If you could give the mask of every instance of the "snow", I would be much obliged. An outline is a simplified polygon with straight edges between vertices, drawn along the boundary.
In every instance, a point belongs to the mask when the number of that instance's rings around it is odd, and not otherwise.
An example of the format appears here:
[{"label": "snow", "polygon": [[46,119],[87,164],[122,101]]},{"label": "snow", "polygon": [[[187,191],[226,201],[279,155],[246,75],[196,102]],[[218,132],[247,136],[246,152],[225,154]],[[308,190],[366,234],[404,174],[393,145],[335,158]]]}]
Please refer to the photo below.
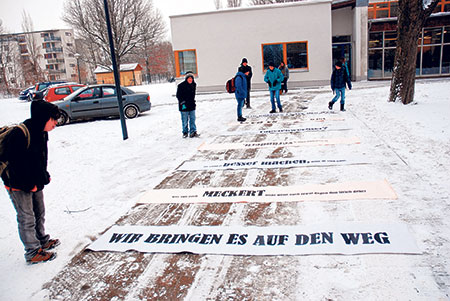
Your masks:
[{"label": "snow", "polygon": [[[359,146],[336,146],[296,149],[300,154],[347,155],[353,152],[364,153],[374,165],[366,167],[337,167],[303,170],[289,169],[288,185],[353,180],[370,180],[387,178],[399,196],[399,200],[384,202],[311,202],[287,207],[266,222],[270,224],[308,224],[333,219],[337,221],[400,222],[408,224],[424,254],[419,256],[391,255],[280,257],[277,261],[261,258],[262,264],[251,263],[243,279],[233,279],[247,287],[271,284],[271,290],[261,293],[260,297],[283,296],[287,299],[294,297],[302,299],[449,299],[449,212],[450,120],[450,79],[416,81],[416,102],[407,106],[397,103],[387,103],[390,82],[355,82],[353,91],[347,91],[347,112],[338,114],[347,120],[338,123],[352,128],[350,136],[357,136],[364,142]],[[172,173],[175,168],[198,153],[196,148],[203,142],[217,142],[216,135],[227,130],[236,117],[236,102],[233,95],[225,93],[198,95],[197,124],[201,137],[197,139],[182,139],[180,118],[175,97],[176,86],[172,83],[133,87],[135,91],[145,91],[151,94],[152,110],[127,121],[129,139],[123,142],[119,119],[107,119],[69,124],[50,132],[48,169],[53,180],[44,190],[46,206],[46,228],[49,234],[63,241],[57,250],[58,256],[53,262],[31,266],[25,265],[22,245],[18,237],[15,213],[6,191],[0,192],[0,235],[2,255],[0,262],[0,300],[44,300],[47,292],[42,289],[75,255],[131,209],[142,194],[155,186]],[[186,299],[221,299],[233,296],[238,291],[220,285],[229,270],[239,268],[233,266],[231,256],[205,256]],[[308,111],[323,111],[332,95],[328,87],[293,90],[282,96],[282,103],[294,102],[296,96],[312,95],[307,103]],[[20,122],[29,117],[29,104],[16,99],[0,100],[1,125]],[[274,262],[290,271],[298,266],[304,268],[295,281],[297,285],[284,292],[277,286],[277,280],[282,284],[288,274],[272,272]],[[267,113],[270,109],[267,92],[254,92],[252,99],[254,110],[244,110],[245,115]],[[160,262],[153,261],[134,288],[145,286],[158,270],[165,266],[165,255],[160,255]],[[246,205],[237,203],[233,213],[225,219],[224,224],[250,224],[241,217]],[[254,171],[244,180],[245,187],[254,185],[256,181],[266,181]],[[197,209],[190,207],[179,223],[186,225]],[[276,140],[282,137],[298,137],[294,134],[265,137]],[[274,212],[282,207],[272,203],[267,210]],[[325,133],[307,133],[317,138]],[[343,135],[330,131],[329,135]],[[268,150],[262,150],[259,155],[266,154]],[[263,272],[265,266],[272,270]],[[95,283],[100,287],[106,283]]]}]

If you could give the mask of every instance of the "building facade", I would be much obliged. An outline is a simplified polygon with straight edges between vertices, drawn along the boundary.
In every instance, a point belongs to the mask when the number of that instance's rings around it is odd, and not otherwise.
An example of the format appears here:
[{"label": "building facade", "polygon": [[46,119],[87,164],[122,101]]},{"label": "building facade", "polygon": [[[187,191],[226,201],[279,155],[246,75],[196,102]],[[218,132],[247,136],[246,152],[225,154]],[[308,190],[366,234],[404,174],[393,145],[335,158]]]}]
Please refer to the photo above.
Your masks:
[{"label": "building facade", "polygon": [[[263,79],[269,60],[277,64],[284,60],[290,70],[289,86],[328,85],[334,62],[341,57],[345,57],[352,80],[391,79],[396,43],[396,26],[398,1],[360,0],[307,0],[299,2],[220,10],[212,12],[174,16],[170,16],[176,71],[176,77],[181,80],[186,72],[191,71],[195,74],[199,91],[217,91],[224,90],[225,82],[235,74],[242,58],[246,57],[253,69],[252,89],[264,89],[266,85]],[[418,42],[418,55],[417,76],[449,76],[450,37],[449,39],[450,0],[440,0],[438,7],[428,21]]]},{"label": "building facade", "polygon": [[[9,84],[21,87],[34,83],[39,80],[54,81],[58,80],[73,81],[77,81],[77,60],[75,56],[75,43],[74,34],[72,29],[60,29],[56,30],[40,31],[23,33],[5,34],[0,36],[1,54],[3,66],[2,71],[3,73],[2,80],[7,80]],[[34,76],[30,76],[27,65],[33,65],[33,62],[37,62],[37,66],[33,66],[39,75],[39,79]]]}]

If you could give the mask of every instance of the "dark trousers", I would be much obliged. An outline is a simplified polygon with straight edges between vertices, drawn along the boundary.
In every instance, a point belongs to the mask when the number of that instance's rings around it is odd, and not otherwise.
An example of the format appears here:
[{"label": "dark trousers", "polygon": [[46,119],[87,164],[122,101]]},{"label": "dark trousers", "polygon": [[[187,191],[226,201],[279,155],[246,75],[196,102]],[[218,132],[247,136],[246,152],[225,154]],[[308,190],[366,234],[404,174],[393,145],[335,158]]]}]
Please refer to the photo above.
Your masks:
[{"label": "dark trousers", "polygon": [[46,235],[44,226],[45,220],[45,211],[43,191],[32,192],[14,191],[7,190],[17,213],[17,217],[19,236],[25,248],[25,258],[30,259],[34,256],[37,250],[49,240],[49,235]]},{"label": "dark trousers", "polygon": [[250,107],[250,90],[248,90],[247,93],[247,97],[245,99],[245,105],[248,107]]},{"label": "dark trousers", "polygon": [[286,94],[288,90],[287,85],[287,80],[289,79],[285,78],[284,79],[282,82],[281,90],[285,92]]}]

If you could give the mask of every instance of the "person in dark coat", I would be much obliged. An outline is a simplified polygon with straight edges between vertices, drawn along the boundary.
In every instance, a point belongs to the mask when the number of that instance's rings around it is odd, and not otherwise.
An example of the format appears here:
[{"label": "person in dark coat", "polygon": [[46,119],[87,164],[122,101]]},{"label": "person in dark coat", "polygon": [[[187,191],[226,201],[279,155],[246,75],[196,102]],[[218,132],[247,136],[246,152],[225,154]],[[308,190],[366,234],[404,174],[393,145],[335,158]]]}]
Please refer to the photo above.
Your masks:
[{"label": "person in dark coat", "polygon": [[288,93],[287,82],[289,78],[289,70],[287,66],[284,62],[281,62],[279,68],[284,77],[283,81],[282,82],[280,93],[283,91],[284,91],[284,93]]},{"label": "person in dark coat", "polygon": [[252,70],[251,66],[248,65],[248,60],[245,58],[243,58],[240,67],[238,68],[238,72],[241,72],[245,74],[249,73],[248,74],[246,78],[247,80],[247,94],[245,100],[245,104],[248,109],[251,109],[250,102],[250,94],[251,86]]},{"label": "person in dark coat", "polygon": [[60,244],[59,239],[51,239],[45,231],[45,211],[43,191],[45,185],[49,184],[50,176],[47,170],[48,152],[47,144],[48,138],[48,132],[54,129],[60,114],[58,107],[50,103],[40,100],[33,100],[31,104],[31,118],[23,122],[29,134],[17,127],[12,130],[5,139],[5,157],[9,163],[7,168],[2,175],[2,179],[17,213],[19,236],[25,248],[25,258],[27,263],[32,264],[52,260],[56,257],[56,253],[48,251]]},{"label": "person in dark coat", "polygon": [[351,91],[352,86],[347,70],[343,66],[342,61],[337,61],[335,65],[335,69],[332,74],[331,79],[331,87],[332,91],[336,94],[334,98],[328,104],[328,109],[332,110],[334,103],[341,97],[340,106],[340,110],[345,112],[345,96],[346,84]]},{"label": "person in dark coat", "polygon": [[185,75],[185,80],[177,86],[177,91],[176,96],[178,100],[180,114],[181,112],[183,138],[187,138],[189,134],[191,138],[195,137],[199,137],[195,123],[196,119],[195,113],[196,107],[195,95],[196,93],[196,85],[193,73],[189,72]]}]

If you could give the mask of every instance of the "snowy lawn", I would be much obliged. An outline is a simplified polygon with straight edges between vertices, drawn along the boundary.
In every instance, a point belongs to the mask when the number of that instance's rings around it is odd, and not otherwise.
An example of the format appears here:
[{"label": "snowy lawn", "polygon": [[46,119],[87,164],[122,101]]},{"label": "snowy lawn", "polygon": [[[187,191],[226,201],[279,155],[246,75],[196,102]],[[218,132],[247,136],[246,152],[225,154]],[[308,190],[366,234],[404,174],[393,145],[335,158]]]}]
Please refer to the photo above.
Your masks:
[{"label": "snowy lawn", "polygon": [[[5,190],[0,191],[0,237],[3,257],[0,261],[0,300],[42,300],[46,294],[41,289],[42,285],[52,279],[74,256],[131,208],[143,193],[157,185],[184,161],[194,156],[200,143],[213,141],[219,133],[225,132],[236,119],[236,102],[232,94],[204,94],[197,97],[197,128],[202,137],[182,140],[180,115],[175,97],[176,84],[158,84],[132,88],[137,91],[147,91],[151,94],[152,109],[133,120],[127,120],[129,139],[123,142],[119,119],[108,119],[73,123],[56,129],[49,134],[49,170],[53,181],[44,190],[46,206],[46,228],[49,234],[60,239],[62,243],[57,249],[58,257],[52,262],[31,266],[25,265],[22,245],[18,236],[14,209]],[[413,272],[422,286],[418,299],[449,299],[449,268],[448,256],[450,250],[448,217],[450,213],[448,168],[450,164],[450,79],[440,80],[421,80],[416,83],[416,103],[406,106],[396,103],[388,103],[389,82],[357,82],[347,94],[347,112],[338,114],[346,117],[346,125],[352,128],[352,136],[357,136],[363,141],[358,150],[368,155],[376,168],[375,175],[367,174],[368,180],[374,180],[383,173],[399,196],[399,200],[391,201],[380,209],[378,201],[364,202],[369,221],[400,222],[409,224],[419,246],[424,252],[417,261],[421,265]],[[0,100],[0,115],[1,125],[20,122],[29,117],[29,104],[15,99]],[[332,96],[327,87],[293,90],[282,96],[282,101],[290,102],[293,96],[308,93],[316,95],[307,103],[308,111],[323,111]],[[352,178],[338,169],[328,168],[326,172],[302,174],[304,182],[322,183],[330,181],[364,180],[357,172]],[[397,295],[393,296],[389,291],[378,295],[373,292],[383,288],[382,275],[367,274],[367,280],[374,285],[364,288],[370,300],[380,296],[402,299],[402,289],[409,288],[410,284],[399,279]],[[340,283],[339,279],[327,278],[325,274],[322,280],[299,283],[298,292],[308,291],[307,297],[321,298],[321,284],[338,283],[340,288],[347,286],[349,290],[356,289],[353,283]],[[244,115],[266,113],[270,110],[268,92],[254,92],[252,100],[253,110],[244,110]],[[310,214],[303,217],[303,223],[320,222],[322,204],[310,203],[306,206]],[[339,291],[343,299],[355,299],[357,295]],[[352,154],[352,147],[342,147],[339,152]],[[352,273],[346,279],[359,275],[351,269],[341,273]],[[364,221],[364,217],[354,216],[353,220]],[[377,255],[380,262],[388,255]],[[355,202],[353,207],[362,206]],[[302,149],[304,155],[309,149]],[[335,206],[348,206],[341,203]]]}]

